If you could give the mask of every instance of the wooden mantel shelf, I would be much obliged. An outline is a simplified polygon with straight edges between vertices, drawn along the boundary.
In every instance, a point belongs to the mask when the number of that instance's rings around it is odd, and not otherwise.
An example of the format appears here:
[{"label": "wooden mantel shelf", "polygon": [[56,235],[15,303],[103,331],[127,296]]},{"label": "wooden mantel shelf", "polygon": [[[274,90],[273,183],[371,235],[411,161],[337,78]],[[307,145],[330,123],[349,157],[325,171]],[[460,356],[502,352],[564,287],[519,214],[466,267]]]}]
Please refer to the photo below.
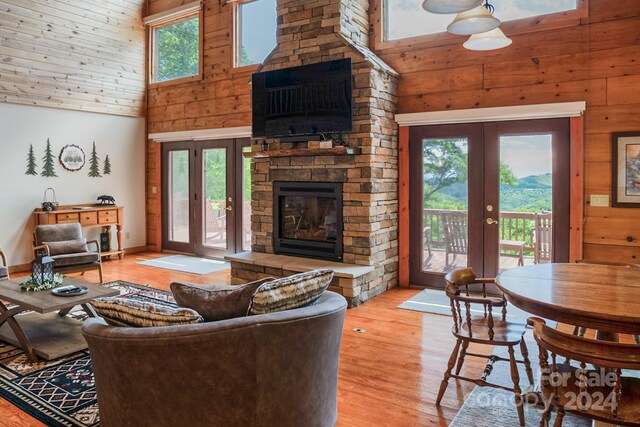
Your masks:
[{"label": "wooden mantel shelf", "polygon": [[361,149],[342,146],[337,146],[330,148],[304,149],[274,150],[250,152],[243,153],[244,157],[253,158],[291,157],[300,156],[329,156],[352,155],[356,155],[361,153]]}]

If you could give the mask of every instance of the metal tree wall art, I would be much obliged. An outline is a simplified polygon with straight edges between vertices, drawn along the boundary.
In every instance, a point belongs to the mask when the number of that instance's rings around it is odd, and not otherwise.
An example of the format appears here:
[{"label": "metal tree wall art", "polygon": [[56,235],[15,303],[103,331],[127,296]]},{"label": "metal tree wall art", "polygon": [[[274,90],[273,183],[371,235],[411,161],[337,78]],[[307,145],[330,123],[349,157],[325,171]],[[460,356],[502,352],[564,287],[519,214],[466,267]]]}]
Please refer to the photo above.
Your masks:
[{"label": "metal tree wall art", "polygon": [[57,177],[54,167],[54,156],[52,152],[49,139],[47,139],[47,144],[45,152],[45,156],[43,158],[43,162],[44,162],[42,171],[40,176],[47,177]]},{"label": "metal tree wall art", "polygon": [[106,155],[104,162],[103,171],[103,175],[110,175],[111,173],[111,163],[108,155]]},{"label": "metal tree wall art", "polygon": [[28,160],[27,169],[25,173],[27,175],[32,175],[37,176],[38,174],[36,170],[37,164],[36,166],[36,161],[32,144],[30,144],[30,146],[28,156]]},{"label": "metal tree wall art", "polygon": [[92,152],[90,160],[90,164],[88,176],[91,177],[100,177],[102,176],[100,172],[100,165],[99,158],[97,154],[95,143],[95,141],[94,140],[93,145]]}]

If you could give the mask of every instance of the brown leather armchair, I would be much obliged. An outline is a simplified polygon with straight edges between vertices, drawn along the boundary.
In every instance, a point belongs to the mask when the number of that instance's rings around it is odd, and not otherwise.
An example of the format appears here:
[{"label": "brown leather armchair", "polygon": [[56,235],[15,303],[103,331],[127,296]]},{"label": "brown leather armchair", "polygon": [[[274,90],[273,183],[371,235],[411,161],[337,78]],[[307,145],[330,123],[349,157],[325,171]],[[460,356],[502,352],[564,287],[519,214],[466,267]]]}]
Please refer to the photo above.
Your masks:
[{"label": "brown leather armchair", "polygon": [[[57,224],[37,225],[34,231],[34,255],[40,251],[44,251],[55,260],[54,271],[58,273],[65,273],[82,272],[97,269],[99,272],[100,282],[103,282],[103,273],[99,241],[86,241],[80,223],[63,223]],[[95,245],[95,251],[90,251],[87,245]]]},{"label": "brown leather armchair", "polygon": [[280,312],[197,324],[165,327],[131,328],[109,326],[100,318],[89,318],[81,327],[88,345],[95,375],[101,426],[237,426],[320,427],[333,426],[337,419],[337,379],[342,328],[347,305],[343,297],[327,290],[316,305]]}]

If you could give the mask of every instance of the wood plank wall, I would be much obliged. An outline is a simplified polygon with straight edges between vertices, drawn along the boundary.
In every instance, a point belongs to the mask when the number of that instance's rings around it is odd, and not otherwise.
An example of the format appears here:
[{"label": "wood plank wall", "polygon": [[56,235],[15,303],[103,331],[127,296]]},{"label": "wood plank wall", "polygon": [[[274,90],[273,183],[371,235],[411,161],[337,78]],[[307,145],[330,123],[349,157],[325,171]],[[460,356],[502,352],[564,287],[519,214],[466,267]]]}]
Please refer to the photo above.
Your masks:
[{"label": "wood plank wall", "polygon": [[[532,19],[503,24],[503,29],[513,40],[513,45],[506,49],[482,53],[467,51],[461,47],[465,37],[437,36],[426,42],[421,40],[384,44],[380,44],[380,0],[371,0],[372,44],[379,56],[401,73],[398,107],[401,113],[586,100],[588,106],[585,121],[585,201],[592,194],[611,194],[611,132],[640,130],[640,3],[636,0],[618,0],[613,8],[609,0],[578,0],[581,8],[577,13]],[[256,67],[233,69],[232,64],[232,24],[231,6],[225,1],[204,0],[204,64],[202,81],[158,87],[149,89],[148,132],[164,132],[195,129],[250,125],[250,76]],[[638,220],[640,209],[592,208],[587,203],[584,230],[584,257],[632,262],[640,260]],[[148,236],[150,247],[159,248],[159,160],[155,144],[150,142],[148,152],[148,186],[157,188],[157,194],[148,191]],[[149,0],[149,15],[183,4],[185,0]]]},{"label": "wood plank wall", "polygon": [[[149,133],[243,126],[249,125],[251,121],[251,108],[250,79],[257,66],[234,68],[232,62],[232,5],[226,1],[207,0],[203,2],[204,15],[203,20],[204,37],[203,45],[203,78],[199,81],[189,81],[182,83],[151,86],[148,92],[149,101],[148,126]],[[190,2],[185,0],[149,0],[148,13],[153,14]]]},{"label": "wood plank wall", "polygon": [[142,19],[144,0],[94,0],[90,1],[62,0],[53,1],[47,0],[0,0],[0,102],[12,103],[140,117],[145,113],[145,39]]},{"label": "wood plank wall", "polygon": [[583,257],[625,262],[638,262],[640,258],[640,209],[589,207],[589,194],[611,194],[611,131],[640,131],[640,2],[633,0],[615,1],[615,7],[607,0],[580,1],[583,13],[551,19],[536,19],[503,24],[504,31],[513,39],[513,45],[505,49],[483,53],[470,52],[461,47],[466,37],[436,37],[429,40],[412,40],[407,43],[379,43],[379,0],[375,0],[371,8],[373,27],[372,40],[377,46],[377,54],[400,73],[398,106],[401,113],[574,101],[586,100],[587,104],[585,123],[585,212]]},{"label": "wood plank wall", "polygon": [[[148,100],[147,125],[149,133],[245,126],[251,125],[251,92],[250,79],[257,66],[234,68],[232,62],[232,5],[226,1],[212,0],[204,0],[203,5],[203,80],[153,86],[148,89]],[[161,161],[159,144],[149,140],[147,144],[147,243],[150,250],[161,250]],[[148,0],[148,14],[155,14],[189,2],[191,0]]]}]

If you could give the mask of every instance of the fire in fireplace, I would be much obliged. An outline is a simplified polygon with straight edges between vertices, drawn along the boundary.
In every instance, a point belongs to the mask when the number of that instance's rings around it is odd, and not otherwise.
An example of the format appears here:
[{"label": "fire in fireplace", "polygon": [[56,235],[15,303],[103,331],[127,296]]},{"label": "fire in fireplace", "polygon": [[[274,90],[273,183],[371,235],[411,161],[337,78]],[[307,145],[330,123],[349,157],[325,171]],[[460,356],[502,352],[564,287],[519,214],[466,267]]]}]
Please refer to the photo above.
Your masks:
[{"label": "fire in fireplace", "polygon": [[343,248],[342,183],[300,182],[274,182],[274,249],[276,253],[294,255],[333,260],[342,260]]}]

